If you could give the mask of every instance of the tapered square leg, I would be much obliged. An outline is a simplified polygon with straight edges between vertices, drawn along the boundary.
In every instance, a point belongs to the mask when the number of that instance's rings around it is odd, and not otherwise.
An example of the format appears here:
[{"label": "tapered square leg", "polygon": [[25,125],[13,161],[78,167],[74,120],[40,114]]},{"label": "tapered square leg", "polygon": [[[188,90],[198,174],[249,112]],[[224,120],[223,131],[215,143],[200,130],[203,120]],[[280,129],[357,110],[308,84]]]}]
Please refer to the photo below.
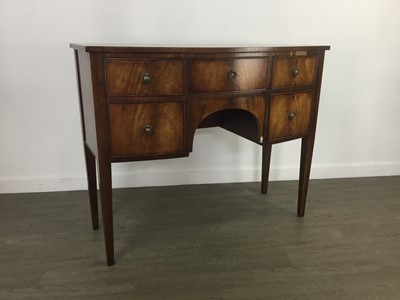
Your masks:
[{"label": "tapered square leg", "polygon": [[111,166],[111,162],[103,160],[100,158],[98,159],[99,169],[100,195],[102,215],[105,244],[107,263],[108,267],[109,266],[114,264],[114,251],[113,228],[113,216],[112,193]]},{"label": "tapered square leg", "polygon": [[91,151],[86,144],[84,146],[86,166],[88,186],[90,203],[90,207],[92,226],[94,230],[99,229],[98,206],[97,191],[96,168],[96,164],[95,157]]},{"label": "tapered square leg", "polygon": [[268,185],[270,166],[270,161],[272,148],[272,144],[264,144],[262,150],[262,165],[261,184],[261,193],[266,194],[267,194],[268,190]]},{"label": "tapered square leg", "polygon": [[309,136],[302,139],[301,151],[300,170],[299,186],[298,195],[298,203],[297,214],[299,217],[303,217],[305,213],[306,201],[310,174],[312,158],[313,153],[314,141],[314,135]]}]

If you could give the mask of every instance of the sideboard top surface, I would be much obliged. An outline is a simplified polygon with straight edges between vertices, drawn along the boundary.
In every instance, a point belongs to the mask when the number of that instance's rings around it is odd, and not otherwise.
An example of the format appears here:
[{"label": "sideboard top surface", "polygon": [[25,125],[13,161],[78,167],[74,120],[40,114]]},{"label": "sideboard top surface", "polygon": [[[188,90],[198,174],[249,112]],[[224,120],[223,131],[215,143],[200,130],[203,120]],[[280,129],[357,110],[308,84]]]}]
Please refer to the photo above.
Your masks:
[{"label": "sideboard top surface", "polygon": [[130,53],[189,53],[214,53],[218,52],[223,53],[235,53],[258,52],[281,51],[296,51],[329,50],[330,46],[325,45],[315,46],[301,46],[293,45],[295,46],[285,45],[261,45],[243,46],[235,45],[231,46],[225,45],[219,45],[205,46],[201,45],[183,46],[179,46],[175,45],[171,46],[165,45],[139,45],[117,44],[85,44],[71,43],[70,47],[77,50],[88,52],[99,52]]}]

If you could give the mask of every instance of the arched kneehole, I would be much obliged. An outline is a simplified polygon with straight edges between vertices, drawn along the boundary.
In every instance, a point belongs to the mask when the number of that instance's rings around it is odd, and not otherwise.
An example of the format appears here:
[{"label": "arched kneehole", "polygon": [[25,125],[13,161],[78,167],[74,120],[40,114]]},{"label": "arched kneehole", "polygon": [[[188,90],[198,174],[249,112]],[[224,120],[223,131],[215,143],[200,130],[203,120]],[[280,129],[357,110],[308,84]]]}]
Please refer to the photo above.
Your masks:
[{"label": "arched kneehole", "polygon": [[243,109],[226,109],[212,113],[204,118],[197,128],[214,127],[218,126],[234,133],[252,141],[260,144],[260,138],[264,134],[260,131],[262,127],[259,120],[250,112]]}]

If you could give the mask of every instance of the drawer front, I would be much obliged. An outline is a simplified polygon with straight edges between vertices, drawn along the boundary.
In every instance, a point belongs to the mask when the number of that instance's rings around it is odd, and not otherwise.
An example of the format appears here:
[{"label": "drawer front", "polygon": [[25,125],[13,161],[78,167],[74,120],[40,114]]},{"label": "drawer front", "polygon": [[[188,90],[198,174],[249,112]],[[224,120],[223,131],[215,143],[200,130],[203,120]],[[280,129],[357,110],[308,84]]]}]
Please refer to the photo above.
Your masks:
[{"label": "drawer front", "polygon": [[273,64],[272,84],[272,88],[291,87],[296,86],[300,86],[311,85],[314,83],[315,71],[315,57],[304,57],[300,58],[275,58]]},{"label": "drawer front", "polygon": [[312,92],[305,92],[303,93],[283,94],[271,96],[269,112],[268,131],[268,139],[272,140],[290,137],[290,136],[305,133],[309,130],[310,116],[312,100]]},{"label": "drawer front", "polygon": [[155,155],[173,154],[184,151],[183,126],[183,102],[165,102],[163,103],[125,104],[110,104],[109,109],[112,151],[113,156]]},{"label": "drawer front", "polygon": [[193,60],[191,64],[191,93],[224,92],[258,89],[265,89],[267,85],[267,79],[268,59],[233,59],[229,60]]},{"label": "drawer front", "polygon": [[146,61],[123,59],[107,59],[105,64],[106,76],[107,95],[137,95],[148,96],[171,95],[183,95],[183,88],[184,66],[182,61],[177,60],[155,61]]}]

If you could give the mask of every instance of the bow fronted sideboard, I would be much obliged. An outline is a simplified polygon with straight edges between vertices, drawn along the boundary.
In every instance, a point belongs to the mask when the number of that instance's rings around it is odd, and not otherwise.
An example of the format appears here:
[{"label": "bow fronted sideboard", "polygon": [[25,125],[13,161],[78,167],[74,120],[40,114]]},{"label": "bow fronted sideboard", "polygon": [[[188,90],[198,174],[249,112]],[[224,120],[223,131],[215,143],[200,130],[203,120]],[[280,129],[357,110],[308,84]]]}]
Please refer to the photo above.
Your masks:
[{"label": "bow fronted sideboard", "polygon": [[83,137],[93,229],[99,229],[96,169],[98,173],[106,254],[108,266],[114,264],[111,164],[115,162],[137,161],[188,156],[192,150],[193,138],[197,128],[219,126],[260,145],[263,149],[261,183],[261,192],[267,194],[271,148],[273,144],[302,138],[297,216],[304,216],[315,134],[325,51],[331,47],[323,46],[195,47],[146,47],[142,46],[70,44],[75,53]]}]

